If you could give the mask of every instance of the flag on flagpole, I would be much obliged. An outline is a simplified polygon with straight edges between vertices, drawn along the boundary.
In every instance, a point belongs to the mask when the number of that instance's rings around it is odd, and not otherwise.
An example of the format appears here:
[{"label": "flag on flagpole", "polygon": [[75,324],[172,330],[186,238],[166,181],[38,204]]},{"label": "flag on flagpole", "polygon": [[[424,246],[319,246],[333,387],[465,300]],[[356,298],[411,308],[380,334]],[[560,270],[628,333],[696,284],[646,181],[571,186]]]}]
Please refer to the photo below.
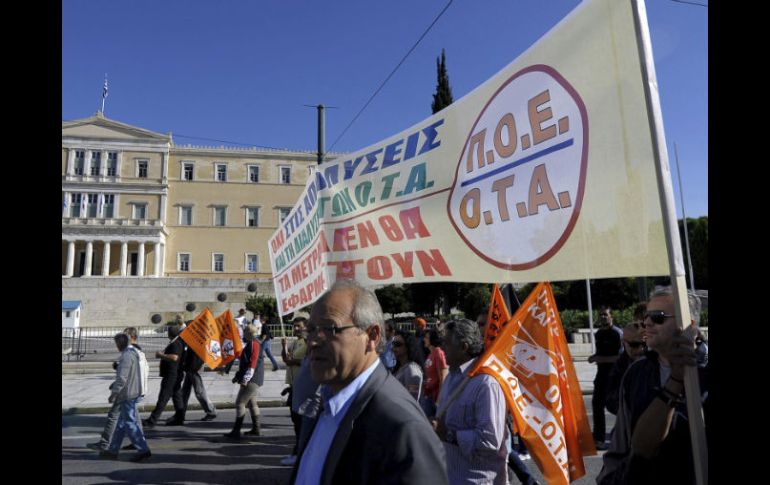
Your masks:
[{"label": "flag on flagpole", "polygon": [[230,362],[240,355],[243,345],[237,335],[237,327],[230,311],[226,311],[216,319],[207,307],[201,313],[180,332],[179,336],[205,363],[212,370]]},{"label": "flag on flagpole", "polygon": [[70,194],[66,194],[64,195],[63,206],[63,211],[67,211],[69,207],[69,202]]},{"label": "flag on flagpole", "polygon": [[495,339],[500,333],[505,325],[510,319],[510,314],[504,300],[498,284],[494,284],[492,298],[489,307],[487,318],[487,323],[485,328],[484,343],[484,348],[489,348]]},{"label": "flag on flagpole", "polygon": [[597,454],[575,369],[566,341],[550,284],[539,283],[480,358],[469,376],[485,373],[494,377],[502,387],[517,430],[548,483],[565,485],[586,474],[582,456]]},{"label": "flag on flagpole", "polygon": [[107,76],[105,73],[105,77],[103,87],[102,97],[103,99],[107,97],[108,95],[108,83]]}]

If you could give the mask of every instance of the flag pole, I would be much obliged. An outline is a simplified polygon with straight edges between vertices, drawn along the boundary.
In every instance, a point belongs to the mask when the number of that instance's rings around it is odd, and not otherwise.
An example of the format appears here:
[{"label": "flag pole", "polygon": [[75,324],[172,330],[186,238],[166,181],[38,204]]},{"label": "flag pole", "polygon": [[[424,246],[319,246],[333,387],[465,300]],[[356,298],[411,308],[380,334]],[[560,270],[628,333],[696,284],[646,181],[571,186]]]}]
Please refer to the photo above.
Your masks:
[{"label": "flag pole", "polygon": [[[681,247],[675,213],[671,174],[666,150],[661,149],[666,146],[653,57],[644,0],[631,0],[640,59],[640,66],[651,135],[653,157],[655,165],[668,257],[676,319],[681,328],[685,328],[684,321],[689,325],[691,320],[687,295]],[[688,416],[693,453],[693,461],[696,481],[698,485],[708,484],[708,457],[699,381],[696,367],[686,366],[684,379]]]},{"label": "flag pole", "polygon": [[675,160],[677,169],[677,173],[680,196],[682,207],[682,217],[685,240],[685,245],[689,270],[690,284],[690,289],[694,291],[696,288],[694,280],[694,275],[692,266],[687,223],[683,192],[682,181],[679,164],[678,155],[677,144],[674,142],[675,154]]}]

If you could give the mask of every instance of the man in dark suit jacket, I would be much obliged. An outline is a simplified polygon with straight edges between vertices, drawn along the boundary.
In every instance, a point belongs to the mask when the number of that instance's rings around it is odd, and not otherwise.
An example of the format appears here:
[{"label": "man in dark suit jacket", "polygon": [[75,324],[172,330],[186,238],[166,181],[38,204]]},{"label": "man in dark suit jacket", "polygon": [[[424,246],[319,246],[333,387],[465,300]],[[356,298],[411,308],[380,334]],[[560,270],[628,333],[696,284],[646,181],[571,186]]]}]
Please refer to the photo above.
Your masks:
[{"label": "man in dark suit jacket", "polygon": [[296,484],[389,483],[447,483],[446,463],[443,447],[416,402],[404,387],[386,372],[377,353],[382,350],[382,325],[384,320],[380,306],[374,294],[352,280],[340,280],[313,306],[307,330],[312,379],[322,384],[323,408],[312,424],[310,433],[303,433],[291,482]]}]

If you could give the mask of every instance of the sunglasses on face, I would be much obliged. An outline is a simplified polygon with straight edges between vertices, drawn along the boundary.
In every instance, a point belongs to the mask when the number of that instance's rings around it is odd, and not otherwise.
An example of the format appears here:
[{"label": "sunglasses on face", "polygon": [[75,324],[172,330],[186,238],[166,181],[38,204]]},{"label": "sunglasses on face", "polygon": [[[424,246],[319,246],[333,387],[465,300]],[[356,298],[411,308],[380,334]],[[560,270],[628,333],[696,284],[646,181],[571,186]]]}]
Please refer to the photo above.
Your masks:
[{"label": "sunglasses on face", "polygon": [[672,314],[667,314],[663,311],[650,311],[645,313],[645,319],[649,318],[652,322],[658,325],[662,325],[667,318],[672,318],[675,316]]},{"label": "sunglasses on face", "polygon": [[636,349],[642,347],[644,344],[644,342],[638,341],[625,341],[625,343],[629,345],[630,348]]},{"label": "sunglasses on face", "polygon": [[392,345],[394,348],[397,347],[401,347],[405,345],[404,342],[400,341],[394,341]]}]

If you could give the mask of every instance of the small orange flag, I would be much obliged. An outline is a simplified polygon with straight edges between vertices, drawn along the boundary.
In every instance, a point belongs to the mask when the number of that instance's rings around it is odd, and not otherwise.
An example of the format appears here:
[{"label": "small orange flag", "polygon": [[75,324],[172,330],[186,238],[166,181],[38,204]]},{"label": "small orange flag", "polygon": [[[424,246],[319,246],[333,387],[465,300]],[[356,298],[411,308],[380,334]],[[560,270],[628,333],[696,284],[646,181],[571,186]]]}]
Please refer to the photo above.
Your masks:
[{"label": "small orange flag", "polygon": [[586,474],[582,456],[597,454],[595,448],[583,400],[573,362],[566,341],[550,284],[541,282],[527,298],[480,358],[476,367],[470,374],[486,373],[496,378],[502,388],[516,427],[548,484],[567,484]]},{"label": "small orange flag", "polygon": [[489,348],[497,336],[502,330],[505,325],[510,319],[509,311],[501,293],[498,284],[494,284],[492,298],[490,303],[485,330],[485,348]]},{"label": "small orange flag", "polygon": [[237,327],[229,309],[215,319],[209,309],[205,308],[178,336],[188,345],[189,349],[195,352],[206,364],[209,368],[214,369],[230,362],[240,355],[242,348],[242,343],[238,335]]}]

